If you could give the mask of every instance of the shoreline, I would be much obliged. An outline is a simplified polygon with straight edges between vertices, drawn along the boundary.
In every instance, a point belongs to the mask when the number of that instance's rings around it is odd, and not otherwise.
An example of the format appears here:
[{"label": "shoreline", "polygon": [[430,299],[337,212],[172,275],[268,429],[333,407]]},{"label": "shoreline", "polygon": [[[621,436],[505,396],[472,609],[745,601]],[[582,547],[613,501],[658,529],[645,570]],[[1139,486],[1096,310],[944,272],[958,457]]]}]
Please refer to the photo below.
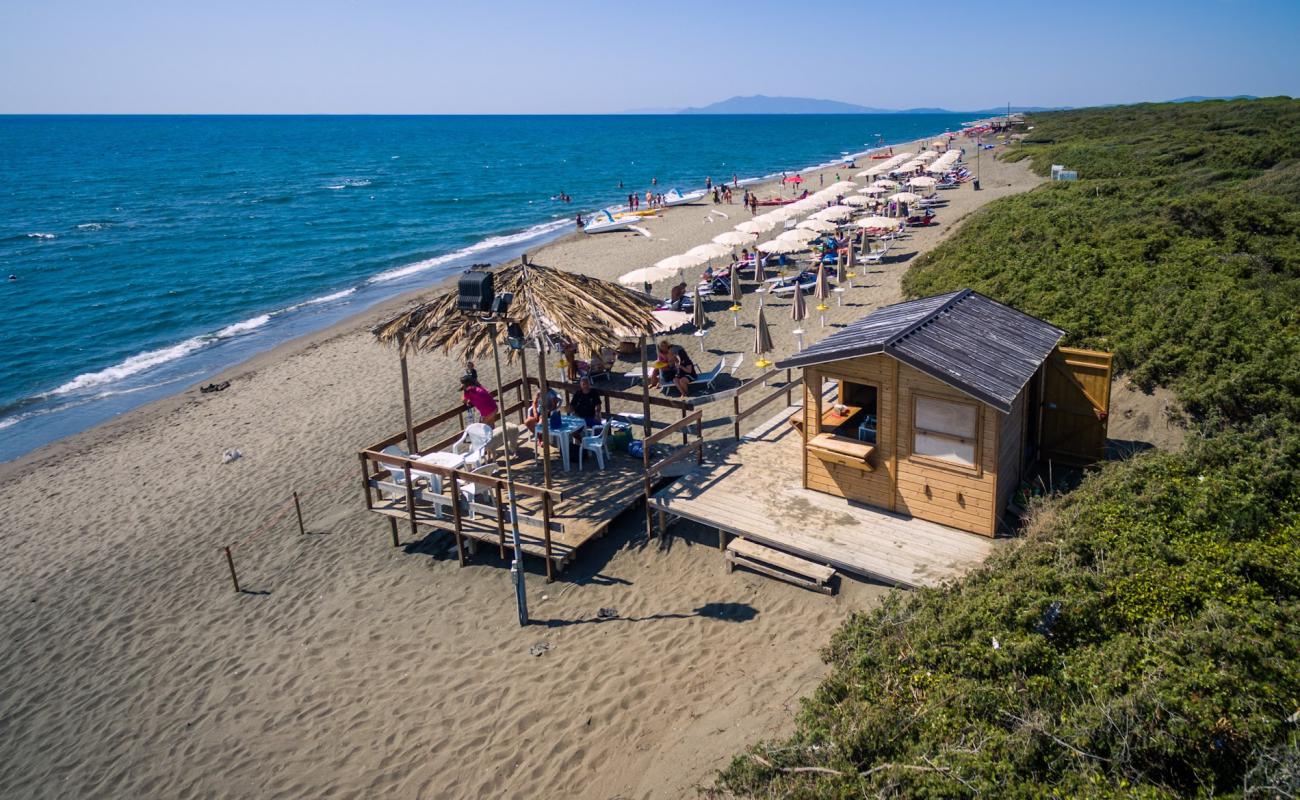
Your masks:
[{"label": "shoreline", "polygon": [[[165,380],[159,388],[166,387],[163,393],[85,427],[36,446],[7,460],[0,460],[0,483],[24,465],[74,452],[81,446],[87,446],[121,426],[131,424],[140,413],[165,414],[184,404],[184,399],[202,385],[236,379],[255,372],[274,358],[281,358],[363,326],[360,321],[382,309],[386,312],[394,304],[403,304],[431,292],[441,290],[477,252],[499,250],[508,257],[491,262],[494,267],[518,257],[521,252],[535,253],[585,235],[579,231],[562,227],[514,242],[479,249],[484,243],[497,239],[509,239],[564,220],[555,220],[550,223],[537,223],[514,233],[496,231],[463,248],[427,260],[448,259],[445,263],[426,268],[436,273],[426,281],[347,312],[344,316],[317,328],[283,339],[232,364],[203,372],[200,378]],[[844,151],[841,159],[808,166],[802,169],[737,179],[738,188],[781,192],[780,175],[792,172],[814,175],[841,168],[843,157],[859,159],[884,149],[913,147],[943,134],[934,133],[909,141],[885,144],[858,151]],[[54,389],[21,401],[10,411],[17,420],[10,428],[23,424],[23,402],[35,403],[59,390]],[[259,314],[254,317],[273,316],[310,305],[316,300],[307,300],[285,308]],[[372,275],[360,284],[330,294],[353,293],[380,282]],[[421,262],[389,269],[380,275],[411,269]],[[706,201],[676,208],[711,205]],[[173,363],[179,367],[187,356],[183,355]],[[44,413],[56,414],[65,413],[55,409]],[[68,383],[94,373],[84,373]],[[596,211],[580,212],[588,217]],[[244,323],[228,324],[227,329]],[[410,273],[418,275],[423,269]]]}]

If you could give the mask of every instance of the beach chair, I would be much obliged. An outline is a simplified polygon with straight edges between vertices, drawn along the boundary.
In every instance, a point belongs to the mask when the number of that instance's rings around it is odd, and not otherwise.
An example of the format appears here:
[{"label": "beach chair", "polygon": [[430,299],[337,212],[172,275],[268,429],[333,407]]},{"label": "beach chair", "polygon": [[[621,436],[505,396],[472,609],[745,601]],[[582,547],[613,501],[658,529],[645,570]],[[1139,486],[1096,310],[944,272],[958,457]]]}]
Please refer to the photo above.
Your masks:
[{"label": "beach chair", "polygon": [[739,368],[742,364],[744,360],[744,353],[736,353],[722,356],[721,361],[722,369],[727,371],[730,376],[734,377]]},{"label": "beach chair", "polygon": [[487,456],[487,451],[493,440],[493,427],[485,423],[473,423],[466,428],[462,435],[450,448],[450,452],[465,456],[465,464],[472,468],[483,462]]},{"label": "beach chair", "polygon": [[[477,518],[475,504],[494,504],[495,498],[494,484],[487,482],[482,483],[474,482],[466,482],[458,484],[459,494],[470,519]],[[495,471],[495,465],[490,463],[479,466],[471,472],[475,474],[490,475]]]},{"label": "beach chair", "polygon": [[714,387],[714,383],[723,370],[724,360],[720,359],[718,363],[713,369],[699,375],[692,379],[688,385],[688,391],[696,387],[703,387],[711,391]]},{"label": "beach chair", "polygon": [[593,428],[589,428],[582,438],[579,450],[578,461],[578,468],[581,472],[585,452],[592,452],[597,461],[599,470],[605,470],[605,459],[608,452],[608,441],[611,425],[607,420]]}]

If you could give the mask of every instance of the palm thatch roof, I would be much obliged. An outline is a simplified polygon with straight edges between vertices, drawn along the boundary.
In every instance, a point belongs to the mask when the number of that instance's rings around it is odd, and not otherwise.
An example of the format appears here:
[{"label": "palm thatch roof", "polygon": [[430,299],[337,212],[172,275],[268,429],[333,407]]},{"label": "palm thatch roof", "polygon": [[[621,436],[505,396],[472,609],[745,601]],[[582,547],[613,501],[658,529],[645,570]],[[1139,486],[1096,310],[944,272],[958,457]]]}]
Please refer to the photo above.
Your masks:
[{"label": "palm thatch roof", "polygon": [[[496,294],[513,293],[513,299],[505,319],[520,324],[527,339],[568,340],[582,350],[595,352],[619,339],[618,331],[651,334],[655,329],[655,320],[651,313],[658,303],[654,298],[608,281],[528,262],[526,257],[514,264],[493,270]],[[490,328],[475,316],[458,310],[456,287],[371,329],[381,343],[398,345],[404,355],[419,351],[449,351],[461,347],[469,358],[485,357],[491,353]],[[499,344],[506,341],[506,325],[495,327]]]}]

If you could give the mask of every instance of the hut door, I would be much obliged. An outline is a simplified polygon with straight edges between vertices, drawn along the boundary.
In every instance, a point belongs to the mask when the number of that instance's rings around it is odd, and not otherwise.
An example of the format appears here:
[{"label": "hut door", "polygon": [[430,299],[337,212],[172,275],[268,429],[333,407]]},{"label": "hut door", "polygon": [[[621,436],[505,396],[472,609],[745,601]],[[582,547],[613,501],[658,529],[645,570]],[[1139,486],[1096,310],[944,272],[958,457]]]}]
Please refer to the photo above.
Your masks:
[{"label": "hut door", "polygon": [[1110,394],[1112,353],[1058,347],[1050,356],[1044,368],[1041,426],[1041,455],[1046,458],[1074,463],[1088,463],[1105,458]]}]

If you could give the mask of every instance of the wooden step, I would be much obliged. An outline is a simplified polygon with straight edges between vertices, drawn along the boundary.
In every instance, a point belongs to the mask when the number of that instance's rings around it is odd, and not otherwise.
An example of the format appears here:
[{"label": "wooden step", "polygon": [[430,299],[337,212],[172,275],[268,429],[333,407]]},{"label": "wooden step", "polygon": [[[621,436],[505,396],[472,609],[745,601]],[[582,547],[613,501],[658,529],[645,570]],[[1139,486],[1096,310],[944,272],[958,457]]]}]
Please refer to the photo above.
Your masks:
[{"label": "wooden step", "polygon": [[726,564],[728,573],[738,564],[752,570],[799,586],[832,595],[834,589],[828,584],[835,574],[835,569],[741,538],[734,538],[728,544],[726,550]]}]

